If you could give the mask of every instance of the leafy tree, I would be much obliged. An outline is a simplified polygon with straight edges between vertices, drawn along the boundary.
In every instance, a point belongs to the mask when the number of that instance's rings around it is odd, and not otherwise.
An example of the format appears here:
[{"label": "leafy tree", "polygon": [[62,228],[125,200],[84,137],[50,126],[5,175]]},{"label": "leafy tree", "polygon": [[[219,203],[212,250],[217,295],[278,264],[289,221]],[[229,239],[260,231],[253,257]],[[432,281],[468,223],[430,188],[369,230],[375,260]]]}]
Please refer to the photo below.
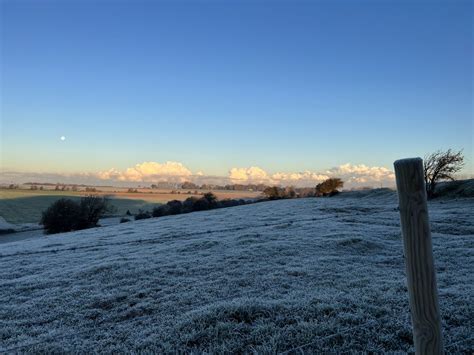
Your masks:
[{"label": "leafy tree", "polygon": [[268,199],[272,200],[279,199],[283,197],[283,193],[282,189],[277,186],[273,186],[271,187],[266,187],[263,192],[263,193]]},{"label": "leafy tree", "polygon": [[343,182],[340,178],[329,178],[316,186],[316,194],[320,196],[331,196],[338,193],[340,188],[342,188],[344,183]]},{"label": "leafy tree", "polygon": [[195,184],[191,182],[187,181],[185,182],[181,185],[182,190],[183,189],[195,189],[199,188],[198,185]]},{"label": "leafy tree", "polygon": [[426,156],[424,160],[424,176],[427,194],[428,198],[433,198],[434,196],[437,183],[443,180],[454,180],[454,174],[462,169],[464,162],[464,157],[461,150],[456,152],[449,149],[446,151],[437,151]]}]

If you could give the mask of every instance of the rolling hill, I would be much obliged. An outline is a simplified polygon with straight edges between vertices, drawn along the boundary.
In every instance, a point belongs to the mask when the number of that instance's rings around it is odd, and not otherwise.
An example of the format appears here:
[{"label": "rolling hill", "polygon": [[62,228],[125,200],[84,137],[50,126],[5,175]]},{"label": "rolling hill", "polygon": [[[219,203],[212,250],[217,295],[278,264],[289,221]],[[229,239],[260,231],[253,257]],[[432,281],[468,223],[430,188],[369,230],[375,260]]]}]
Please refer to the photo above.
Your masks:
[{"label": "rolling hill", "polygon": [[[413,351],[409,310],[396,196],[393,191],[381,189],[372,191],[342,194],[338,197],[284,200],[133,222],[118,225],[4,244],[0,248],[0,350],[11,352],[93,352],[128,352],[132,351],[175,352],[235,352],[288,353],[341,351]],[[474,271],[474,198],[463,198],[429,202],[445,347],[448,352],[468,352],[473,350],[472,327]]]}]

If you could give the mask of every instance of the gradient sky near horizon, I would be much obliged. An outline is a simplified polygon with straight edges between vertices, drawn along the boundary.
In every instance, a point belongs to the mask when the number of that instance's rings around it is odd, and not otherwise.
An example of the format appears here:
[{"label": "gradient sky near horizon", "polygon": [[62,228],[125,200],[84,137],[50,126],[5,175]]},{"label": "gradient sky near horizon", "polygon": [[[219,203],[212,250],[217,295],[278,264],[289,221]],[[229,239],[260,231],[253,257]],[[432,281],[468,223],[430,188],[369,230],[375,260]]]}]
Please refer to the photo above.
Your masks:
[{"label": "gradient sky near horizon", "polygon": [[2,0],[1,7],[1,106],[2,168],[15,171],[60,172],[100,171],[112,168],[123,169],[145,161],[178,161],[192,170],[212,175],[226,175],[230,168],[258,166],[270,171],[317,171],[346,163],[392,168],[393,161],[401,157],[422,156],[437,149],[464,149],[467,161],[465,172],[473,172],[473,7],[471,1],[193,1],[54,1]]}]

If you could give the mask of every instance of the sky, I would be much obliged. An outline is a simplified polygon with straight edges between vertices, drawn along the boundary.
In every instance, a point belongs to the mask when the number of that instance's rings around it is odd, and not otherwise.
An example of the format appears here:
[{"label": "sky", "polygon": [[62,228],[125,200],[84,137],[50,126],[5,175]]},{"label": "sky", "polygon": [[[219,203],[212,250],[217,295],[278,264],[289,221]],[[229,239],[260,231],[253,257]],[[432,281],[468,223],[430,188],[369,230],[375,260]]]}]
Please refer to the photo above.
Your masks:
[{"label": "sky", "polygon": [[463,149],[466,159],[465,174],[473,174],[473,6],[471,1],[145,1],[82,0],[53,1],[1,0],[1,166],[3,172],[63,174],[89,174],[100,179],[131,181],[151,181],[161,175],[173,177],[223,176],[243,181],[317,180],[332,174],[346,172],[350,178],[379,182],[393,180],[393,161],[400,158],[422,156],[438,149]]}]

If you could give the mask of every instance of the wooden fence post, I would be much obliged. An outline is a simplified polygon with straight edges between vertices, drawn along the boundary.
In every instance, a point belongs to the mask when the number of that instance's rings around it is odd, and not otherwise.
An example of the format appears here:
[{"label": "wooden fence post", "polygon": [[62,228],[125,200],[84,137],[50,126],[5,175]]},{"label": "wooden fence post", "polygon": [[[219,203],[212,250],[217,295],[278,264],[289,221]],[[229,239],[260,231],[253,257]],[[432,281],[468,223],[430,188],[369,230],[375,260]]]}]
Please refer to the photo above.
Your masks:
[{"label": "wooden fence post", "polygon": [[432,249],[431,235],[429,223],[423,167],[423,162],[421,158],[396,160],[394,164],[399,201],[400,217],[403,236],[409,298],[413,330],[414,343],[416,354],[443,354],[443,346],[436,280]]}]

